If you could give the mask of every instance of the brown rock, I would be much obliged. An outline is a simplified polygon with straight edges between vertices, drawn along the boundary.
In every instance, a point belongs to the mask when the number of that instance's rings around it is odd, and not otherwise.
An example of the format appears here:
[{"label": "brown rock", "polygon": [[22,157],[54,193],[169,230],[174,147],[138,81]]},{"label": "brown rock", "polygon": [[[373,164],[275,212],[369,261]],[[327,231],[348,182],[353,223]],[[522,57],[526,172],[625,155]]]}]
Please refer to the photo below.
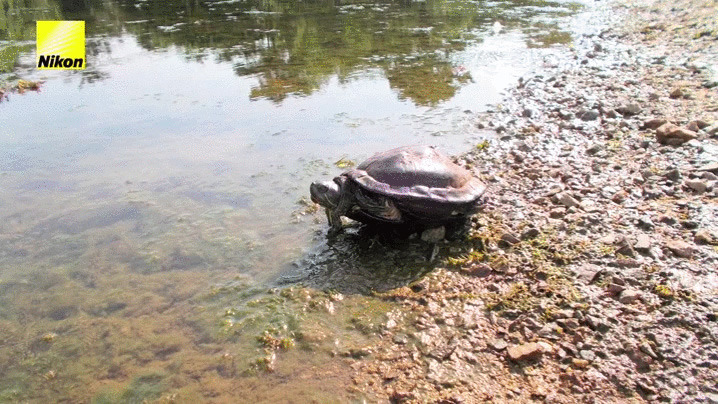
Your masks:
[{"label": "brown rock", "polygon": [[645,129],[655,129],[669,122],[668,120],[659,118],[655,118],[644,122],[642,128]]},{"label": "brown rock", "polygon": [[566,208],[562,207],[557,207],[550,210],[550,217],[556,219],[562,218],[566,213]]},{"label": "brown rock", "polygon": [[708,188],[708,186],[706,182],[699,180],[686,180],[684,183],[686,186],[698,193],[704,193]]},{"label": "brown rock", "polygon": [[714,174],[718,174],[718,162],[712,162],[704,165],[698,168],[697,171],[706,171],[711,172]]},{"label": "brown rock", "polygon": [[665,245],[675,255],[682,258],[686,258],[690,259],[697,252],[694,246],[685,242],[681,240],[668,240]]},{"label": "brown rock", "polygon": [[671,99],[678,99],[684,97],[685,93],[683,89],[681,88],[676,88],[672,90],[669,95]]},{"label": "brown rock", "polygon": [[523,344],[511,346],[507,350],[508,355],[511,360],[516,361],[535,359],[552,350],[550,344],[543,342],[532,342]]},{"label": "brown rock", "polygon": [[703,129],[710,126],[711,125],[707,122],[702,120],[695,120],[691,122],[687,125],[687,129],[697,132],[698,130]]},{"label": "brown rock", "polygon": [[482,278],[490,275],[492,270],[491,267],[485,264],[475,264],[463,270],[463,272],[469,275]]},{"label": "brown rock", "polygon": [[614,194],[611,199],[613,202],[619,204],[625,201],[628,195],[627,191],[623,190],[620,190]]},{"label": "brown rock", "polygon": [[603,271],[599,266],[592,264],[587,263],[578,267],[574,269],[574,271],[576,278],[586,284],[589,284],[594,281],[597,276]]},{"label": "brown rock", "polygon": [[516,244],[520,242],[520,239],[513,234],[509,232],[506,232],[501,235],[500,239],[506,243],[512,245]]},{"label": "brown rock", "polygon": [[698,229],[694,236],[694,242],[702,244],[710,244],[714,245],[718,244],[718,232],[712,230],[706,229]]},{"label": "brown rock", "polygon": [[641,298],[641,292],[637,290],[633,289],[625,289],[620,293],[619,300],[622,303],[626,304],[630,304]]},{"label": "brown rock", "polygon": [[651,241],[649,236],[646,234],[640,234],[637,236],[637,240],[634,245],[634,249],[640,252],[645,252],[649,251],[651,245]]},{"label": "brown rock", "polygon": [[670,123],[666,123],[656,129],[656,138],[659,143],[666,145],[670,145],[677,146],[693,139],[697,138],[697,134],[695,132],[682,128]]}]

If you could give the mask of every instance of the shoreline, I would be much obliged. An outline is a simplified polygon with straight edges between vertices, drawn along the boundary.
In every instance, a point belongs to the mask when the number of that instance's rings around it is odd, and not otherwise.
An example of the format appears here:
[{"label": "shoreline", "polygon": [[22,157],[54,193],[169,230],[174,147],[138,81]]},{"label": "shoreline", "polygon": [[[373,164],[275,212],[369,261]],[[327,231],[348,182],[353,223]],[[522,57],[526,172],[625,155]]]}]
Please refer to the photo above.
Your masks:
[{"label": "shoreline", "polygon": [[400,303],[402,315],[388,320],[372,357],[355,363],[354,389],[380,401],[403,402],[675,402],[718,402],[718,323],[718,143],[718,26],[715,2],[699,6],[684,0],[670,2],[659,0],[647,5],[635,1],[611,2],[608,18],[621,17],[600,32],[580,35],[565,56],[568,63],[544,66],[539,73],[519,80],[500,107],[477,116],[477,128],[496,133],[488,148],[476,148],[460,157],[463,163],[474,167],[489,185],[490,198],[464,246],[444,245],[454,259],[416,283],[379,296]]}]

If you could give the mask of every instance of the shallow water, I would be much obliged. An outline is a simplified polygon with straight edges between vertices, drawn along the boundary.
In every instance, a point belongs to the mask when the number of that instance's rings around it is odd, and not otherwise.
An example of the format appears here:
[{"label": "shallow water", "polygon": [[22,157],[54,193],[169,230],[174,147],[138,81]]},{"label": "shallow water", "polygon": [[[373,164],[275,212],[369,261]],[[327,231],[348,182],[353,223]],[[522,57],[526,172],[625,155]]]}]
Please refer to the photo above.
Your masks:
[{"label": "shallow water", "polygon": [[[570,42],[569,21],[579,4],[559,1],[280,2],[272,1],[101,1],[0,0],[4,11],[0,26],[3,77],[45,80],[39,93],[14,94],[0,105],[0,324],[5,333],[0,348],[0,401],[139,402],[146,399],[230,401],[239,395],[257,401],[345,401],[362,395],[346,391],[351,371],[343,354],[369,342],[391,307],[368,293],[404,285],[428,271],[426,247],[418,243],[387,240],[352,229],[334,242],[325,240],[325,216],[306,203],[310,181],[340,174],[339,159],[360,161],[375,152],[406,144],[434,144],[450,154],[463,151],[482,141],[471,114],[499,101],[502,90],[551,54],[551,47]],[[79,72],[34,71],[34,23],[36,19],[86,19],[89,69]]]}]

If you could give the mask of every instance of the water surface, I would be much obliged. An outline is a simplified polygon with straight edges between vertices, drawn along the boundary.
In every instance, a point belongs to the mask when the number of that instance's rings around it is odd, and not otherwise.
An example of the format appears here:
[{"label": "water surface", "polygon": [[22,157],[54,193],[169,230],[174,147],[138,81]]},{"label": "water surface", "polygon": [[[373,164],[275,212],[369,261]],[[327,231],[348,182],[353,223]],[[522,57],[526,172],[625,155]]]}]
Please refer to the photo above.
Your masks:
[{"label": "water surface", "polygon": [[[41,91],[12,95],[0,104],[0,324],[4,334],[0,351],[0,401],[139,402],[143,400],[228,401],[240,396],[257,401],[345,401],[362,393],[347,391],[351,371],[343,354],[370,342],[391,305],[373,298],[368,292],[404,285],[429,270],[422,245],[383,239],[353,229],[337,241],[327,243],[325,217],[307,202],[310,181],[340,174],[339,159],[359,161],[378,151],[406,144],[435,144],[448,153],[463,152],[483,140],[475,126],[474,113],[501,99],[501,91],[572,38],[567,27],[580,4],[563,1],[506,1],[438,0],[386,2],[282,1],[120,1],[0,0],[0,69],[3,79],[44,80]],[[86,19],[88,70],[76,72],[34,70],[34,21],[40,19]]]}]

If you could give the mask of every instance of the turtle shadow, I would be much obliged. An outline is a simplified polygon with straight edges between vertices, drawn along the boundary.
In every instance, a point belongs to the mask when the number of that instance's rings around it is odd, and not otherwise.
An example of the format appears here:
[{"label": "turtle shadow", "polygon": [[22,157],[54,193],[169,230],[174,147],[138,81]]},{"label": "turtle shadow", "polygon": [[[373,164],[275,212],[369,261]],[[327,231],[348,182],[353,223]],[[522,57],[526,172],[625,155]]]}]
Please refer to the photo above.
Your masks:
[{"label": "turtle shadow", "polygon": [[420,240],[411,229],[368,225],[347,228],[341,233],[333,237],[327,237],[324,231],[317,234],[317,243],[310,251],[283,271],[278,280],[279,285],[300,283],[309,287],[326,290],[335,290],[344,294],[368,294],[386,291],[410,284],[435,268],[439,263],[431,260],[435,254],[435,245]]}]

